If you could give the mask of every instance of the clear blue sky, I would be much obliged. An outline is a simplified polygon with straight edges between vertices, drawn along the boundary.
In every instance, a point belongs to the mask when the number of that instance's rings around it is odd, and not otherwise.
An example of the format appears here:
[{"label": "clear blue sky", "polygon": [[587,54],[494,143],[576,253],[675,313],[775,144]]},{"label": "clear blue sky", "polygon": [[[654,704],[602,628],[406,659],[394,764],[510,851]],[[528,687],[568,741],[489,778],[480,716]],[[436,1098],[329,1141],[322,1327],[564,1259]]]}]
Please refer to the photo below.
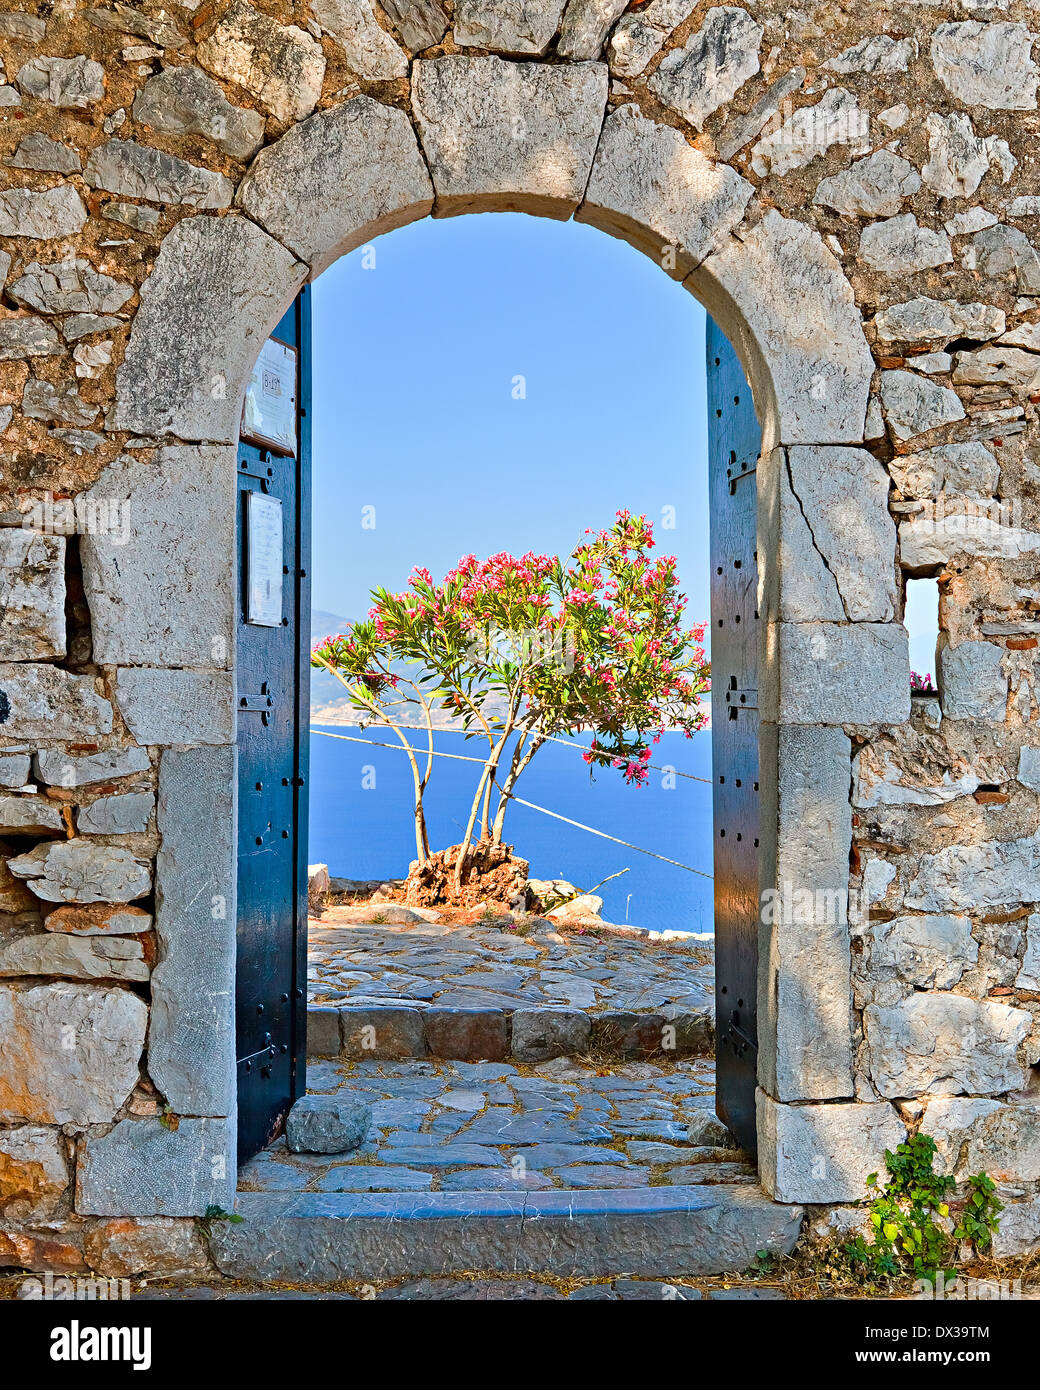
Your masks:
[{"label": "clear blue sky", "polygon": [[[703,309],[688,292],[628,245],[586,226],[512,214],[485,214],[417,222],[339,260],[314,286],[314,607],[353,619],[365,615],[371,585],[403,588],[413,565],[426,565],[438,579],[466,552],[568,552],[587,526],[607,526],[620,506],[653,518],[660,546],[677,555],[691,621],[709,616]],[[934,586],[915,585],[911,610],[912,666],[934,670]],[[664,507],[675,508],[675,530],[659,529]],[[375,508],[375,527],[362,527],[364,508]]]},{"label": "clear blue sky", "polygon": [[[363,616],[372,584],[403,587],[414,564],[426,565],[438,579],[466,552],[569,552],[587,526],[607,526],[622,506],[659,522],[663,506],[675,507],[676,528],[657,532],[661,548],[678,555],[692,620],[707,616],[707,504],[705,474],[704,311],[688,292],[628,245],[586,226],[512,214],[484,214],[415,223],[373,242],[376,268],[364,269],[364,247],[338,261],[314,287],[314,607],[352,617]],[[362,529],[362,508],[375,506],[375,529]],[[524,377],[526,398],[514,399],[515,377]]]}]

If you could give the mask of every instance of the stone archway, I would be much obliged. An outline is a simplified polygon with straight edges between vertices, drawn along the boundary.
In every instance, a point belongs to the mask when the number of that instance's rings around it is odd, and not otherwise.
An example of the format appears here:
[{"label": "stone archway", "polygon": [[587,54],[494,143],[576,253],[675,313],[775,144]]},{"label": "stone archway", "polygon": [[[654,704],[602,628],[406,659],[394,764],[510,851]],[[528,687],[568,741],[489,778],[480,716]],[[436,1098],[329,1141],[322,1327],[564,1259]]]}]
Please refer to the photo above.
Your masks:
[{"label": "stone archway", "polygon": [[[137,743],[161,748],[156,883],[160,962],[153,975],[148,1072],[181,1122],[175,1133],[124,1119],[107,1136],[85,1140],[79,1211],[104,1215],[185,1215],[233,1200],[234,1036],[234,597],[228,558],[234,551],[232,491],[242,394],[259,348],[302,284],[348,250],[420,217],[506,209],[581,220],[630,241],[702,300],[736,346],[752,385],[764,437],[759,483],[759,586],[766,638],[760,666],[763,764],[763,885],[811,884],[824,907],[763,926],[759,999],[761,1172],[765,1187],[782,1202],[854,1199],[882,1147],[899,1142],[905,1127],[889,1101],[856,1099],[849,926],[846,919],[851,834],[849,725],[902,724],[911,712],[906,634],[897,617],[895,541],[885,469],[862,447],[873,364],[850,284],[816,231],[763,205],[747,180],[632,104],[607,111],[607,69],[594,62],[541,65],[482,56],[416,60],[411,112],[363,95],[309,117],[256,157],[226,214],[186,216],[168,234],[141,297],[107,426],[158,442],[154,462],[113,464],[90,492],[134,507],[135,527],[124,545],[102,536],[84,537],[84,583],[94,625],[96,659],[114,669],[115,703]],[[177,1175],[221,1155],[202,1186]],[[117,1194],[112,1174],[133,1174]]]}]

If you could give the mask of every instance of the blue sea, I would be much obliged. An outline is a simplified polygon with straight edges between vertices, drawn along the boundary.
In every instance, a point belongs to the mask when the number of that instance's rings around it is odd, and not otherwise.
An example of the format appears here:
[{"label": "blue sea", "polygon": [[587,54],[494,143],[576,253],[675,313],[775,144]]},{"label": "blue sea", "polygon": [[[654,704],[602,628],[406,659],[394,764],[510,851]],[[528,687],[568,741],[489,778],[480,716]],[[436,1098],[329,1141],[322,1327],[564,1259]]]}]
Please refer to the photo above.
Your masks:
[{"label": "blue sea", "polygon": [[[331,875],[358,879],[404,877],[415,852],[409,765],[405,753],[378,745],[396,741],[391,730],[328,726],[328,732],[366,740],[367,746],[311,733],[309,862],[328,864]],[[712,870],[711,785],[654,770],[644,788],[627,786],[617,770],[597,769],[592,782],[578,747],[549,743],[539,750],[515,790],[525,800],[710,874]],[[507,815],[505,839],[529,864],[533,878],[565,878],[586,891],[621,869],[628,872],[595,890],[604,900],[605,919],[659,930],[713,931],[712,881],[516,804]],[[431,848],[438,849],[460,842],[479,768],[476,764],[438,758],[427,792],[426,809]],[[706,729],[687,741],[681,734],[666,734],[653,750],[652,764],[711,780],[711,735]],[[434,737],[437,750],[466,755],[479,754],[481,745],[457,733],[443,732]]]}]

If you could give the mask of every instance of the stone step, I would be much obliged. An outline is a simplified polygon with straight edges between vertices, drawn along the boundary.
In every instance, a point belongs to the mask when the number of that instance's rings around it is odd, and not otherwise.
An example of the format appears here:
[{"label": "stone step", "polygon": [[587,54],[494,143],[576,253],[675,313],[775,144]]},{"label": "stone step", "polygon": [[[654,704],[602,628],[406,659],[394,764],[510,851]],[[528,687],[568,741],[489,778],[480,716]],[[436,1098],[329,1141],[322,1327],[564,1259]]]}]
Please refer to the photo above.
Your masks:
[{"label": "stone step", "polygon": [[736,1273],[748,1267],[759,1251],[790,1253],[800,1230],[803,1208],[773,1203],[757,1186],[676,1187],[635,1190],[556,1191],[518,1193],[239,1193],[236,1208],[243,1222],[215,1224],[210,1246],[218,1268],[229,1278],[315,1284],[350,1279],[374,1282],[406,1276],[440,1276],[471,1271],[586,1277],[625,1274],[661,1278]]},{"label": "stone step", "polygon": [[578,1056],[590,1053],[607,1058],[668,1060],[712,1054],[714,1047],[714,1010],[710,1007],[673,1014],[604,1010],[594,1013],[567,1007],[521,1008],[416,1007],[392,1004],[357,1006],[312,1005],[307,1009],[308,1057],[377,1061],[398,1061],[434,1058],[445,1060],[536,1063],[563,1056]]}]

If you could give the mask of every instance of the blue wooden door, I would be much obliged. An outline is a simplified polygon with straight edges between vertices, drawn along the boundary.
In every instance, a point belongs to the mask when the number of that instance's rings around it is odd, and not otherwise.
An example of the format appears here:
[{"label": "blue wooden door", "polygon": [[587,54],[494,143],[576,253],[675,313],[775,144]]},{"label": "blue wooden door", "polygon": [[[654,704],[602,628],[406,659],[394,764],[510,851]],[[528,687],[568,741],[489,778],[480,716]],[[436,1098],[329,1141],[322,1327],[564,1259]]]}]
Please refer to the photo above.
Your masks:
[{"label": "blue wooden door", "polygon": [[759,776],[757,672],[759,632],[757,601],[757,466],[761,437],[749,387],[736,354],[718,326],[709,318],[707,328],[708,413],[710,526],[713,791],[716,956],[717,1110],[745,1149],[756,1149],[755,1106],[757,1035]]},{"label": "blue wooden door", "polygon": [[238,453],[238,625],[237,629],[238,871],[236,1008],[239,1156],[241,1162],[278,1137],[290,1106],[306,1089],[307,763],[309,717],[310,290],[306,287],[272,334],[274,341],[295,350],[297,374],[296,448],[291,452],[241,440]]}]

